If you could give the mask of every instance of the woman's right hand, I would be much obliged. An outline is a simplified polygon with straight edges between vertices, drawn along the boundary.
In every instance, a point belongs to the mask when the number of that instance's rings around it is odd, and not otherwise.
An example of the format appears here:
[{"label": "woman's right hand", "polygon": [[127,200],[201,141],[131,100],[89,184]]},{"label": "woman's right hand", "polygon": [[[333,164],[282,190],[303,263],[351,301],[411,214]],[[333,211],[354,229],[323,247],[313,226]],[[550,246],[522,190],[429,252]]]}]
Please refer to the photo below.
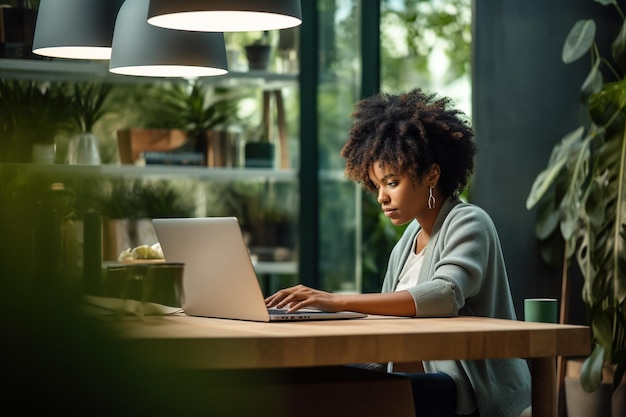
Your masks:
[{"label": "woman's right hand", "polygon": [[315,308],[326,311],[334,312],[343,310],[340,301],[340,296],[338,295],[311,288],[300,284],[295,286],[280,290],[265,299],[266,306],[269,308],[288,308],[288,312],[292,312],[306,307]]}]

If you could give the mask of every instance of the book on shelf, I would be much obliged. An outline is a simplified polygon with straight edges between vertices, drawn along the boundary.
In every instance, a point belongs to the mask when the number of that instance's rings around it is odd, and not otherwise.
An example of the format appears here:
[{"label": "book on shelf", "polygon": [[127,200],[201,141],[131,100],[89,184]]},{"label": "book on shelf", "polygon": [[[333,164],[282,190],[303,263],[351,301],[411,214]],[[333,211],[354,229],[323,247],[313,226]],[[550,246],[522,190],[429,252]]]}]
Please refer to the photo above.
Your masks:
[{"label": "book on shelf", "polygon": [[148,151],[144,151],[143,155],[146,165],[177,165],[200,166],[204,166],[205,164],[204,158],[202,153],[194,152],[170,152]]}]

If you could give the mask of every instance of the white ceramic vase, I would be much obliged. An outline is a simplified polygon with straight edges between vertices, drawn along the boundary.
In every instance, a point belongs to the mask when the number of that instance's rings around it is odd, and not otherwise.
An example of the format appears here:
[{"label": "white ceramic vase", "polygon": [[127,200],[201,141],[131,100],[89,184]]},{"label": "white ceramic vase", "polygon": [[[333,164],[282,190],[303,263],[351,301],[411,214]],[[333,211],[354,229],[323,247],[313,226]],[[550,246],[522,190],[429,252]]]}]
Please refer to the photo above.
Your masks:
[{"label": "white ceramic vase", "polygon": [[97,138],[93,133],[81,133],[72,138],[69,144],[67,156],[67,163],[71,165],[99,165],[101,161],[100,156]]}]

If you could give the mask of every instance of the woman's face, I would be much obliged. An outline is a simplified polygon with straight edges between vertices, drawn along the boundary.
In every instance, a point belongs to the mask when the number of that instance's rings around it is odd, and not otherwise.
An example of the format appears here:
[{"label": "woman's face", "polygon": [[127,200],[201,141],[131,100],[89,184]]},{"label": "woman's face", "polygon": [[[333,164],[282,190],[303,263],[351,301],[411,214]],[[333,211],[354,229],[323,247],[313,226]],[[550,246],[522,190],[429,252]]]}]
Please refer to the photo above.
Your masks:
[{"label": "woman's face", "polygon": [[385,216],[389,218],[394,225],[398,226],[409,222],[414,219],[430,214],[428,206],[429,186],[425,176],[416,182],[408,173],[395,172],[393,168],[384,166],[377,162],[372,165],[369,170],[369,177],[375,186],[377,191],[377,200],[380,204]]}]

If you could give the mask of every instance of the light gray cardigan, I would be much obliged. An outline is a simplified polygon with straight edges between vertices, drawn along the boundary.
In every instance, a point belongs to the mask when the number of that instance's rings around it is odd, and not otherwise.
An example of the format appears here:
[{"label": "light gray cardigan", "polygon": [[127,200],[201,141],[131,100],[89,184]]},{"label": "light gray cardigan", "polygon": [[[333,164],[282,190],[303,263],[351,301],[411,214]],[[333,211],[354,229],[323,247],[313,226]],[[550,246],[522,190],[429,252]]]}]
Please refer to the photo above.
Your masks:
[{"label": "light gray cardigan", "polygon": [[[418,317],[480,316],[515,320],[516,316],[509,285],[507,273],[498,235],[492,220],[486,212],[477,206],[463,202],[457,197],[451,197],[444,202],[425,250],[423,263],[415,286],[408,289],[414,299]],[[477,405],[481,417],[516,417],[531,404],[530,372],[524,359],[495,359],[475,361],[425,361],[424,366],[426,372],[444,372],[455,380],[457,387],[457,414],[469,414]],[[407,228],[391,253],[381,292],[393,292],[397,284],[400,274],[421,226],[414,220]]]}]

